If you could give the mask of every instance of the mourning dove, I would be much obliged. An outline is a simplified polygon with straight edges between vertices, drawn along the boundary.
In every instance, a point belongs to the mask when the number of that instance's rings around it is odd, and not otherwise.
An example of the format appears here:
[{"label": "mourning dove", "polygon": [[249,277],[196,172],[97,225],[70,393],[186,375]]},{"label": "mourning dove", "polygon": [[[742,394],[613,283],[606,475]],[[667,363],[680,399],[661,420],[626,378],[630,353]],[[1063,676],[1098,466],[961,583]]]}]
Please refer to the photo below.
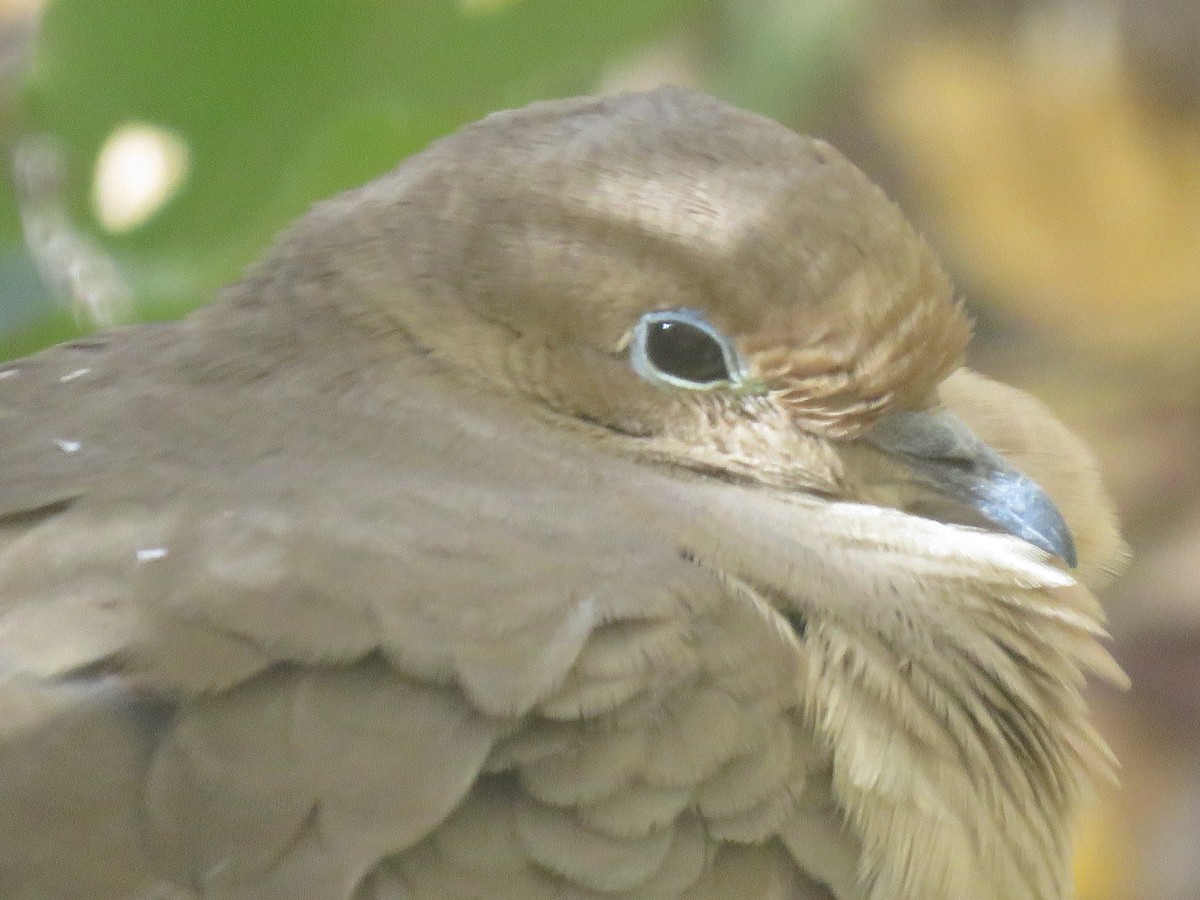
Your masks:
[{"label": "mourning dove", "polygon": [[1122,546],[1090,455],[1036,400],[960,368],[969,326],[931,252],[878,189],[828,145],[686,89],[537,104],[465,127],[376,181],[316,206],[221,300],[177,323],[134,326],[52,348],[0,370],[0,882],[4,898],[327,900],[617,898],[910,900],[1068,898],[1070,825],[1090,782],[1113,768],[1081,696],[1084,673],[1123,677],[1099,642],[1102,615],[1089,589],[1119,561]]}]

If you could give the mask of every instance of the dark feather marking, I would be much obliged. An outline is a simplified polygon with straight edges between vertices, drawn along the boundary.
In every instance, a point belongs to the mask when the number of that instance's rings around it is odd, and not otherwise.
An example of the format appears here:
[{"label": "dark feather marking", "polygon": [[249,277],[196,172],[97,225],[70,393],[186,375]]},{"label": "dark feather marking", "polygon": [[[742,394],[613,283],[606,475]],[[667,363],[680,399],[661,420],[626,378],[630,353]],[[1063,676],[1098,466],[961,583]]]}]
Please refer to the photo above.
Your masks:
[{"label": "dark feather marking", "polygon": [[0,515],[0,529],[12,529],[25,530],[34,528],[47,520],[67,511],[79,498],[74,495],[45,504],[27,509],[17,510]]}]

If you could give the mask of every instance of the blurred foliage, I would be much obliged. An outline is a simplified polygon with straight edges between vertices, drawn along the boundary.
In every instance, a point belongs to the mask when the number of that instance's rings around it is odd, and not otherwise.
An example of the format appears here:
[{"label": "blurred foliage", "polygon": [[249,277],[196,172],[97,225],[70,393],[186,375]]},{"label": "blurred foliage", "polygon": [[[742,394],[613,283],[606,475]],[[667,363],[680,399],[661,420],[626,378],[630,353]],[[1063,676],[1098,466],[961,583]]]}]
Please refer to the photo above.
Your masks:
[{"label": "blurred foliage", "polygon": [[865,0],[758,0],[749,2],[729,1],[719,7],[712,49],[714,60],[709,79],[711,89],[730,102],[792,124],[811,121],[820,107],[837,91],[837,84],[853,77],[852,61],[863,40],[871,5]]},{"label": "blurred foliage", "polygon": [[1008,310],[1017,318],[1088,351],[1124,358],[1160,360],[1169,352],[1177,365],[1192,366],[1200,331],[1200,118],[1151,107],[1130,77],[1121,56],[1088,45],[1089,34],[1071,31],[1072,40],[1045,35],[1021,48],[959,29],[931,29],[890,49],[871,93],[877,120],[907,165],[927,214],[935,216],[953,262],[987,290],[989,302]]},{"label": "blurred foliage", "polygon": [[[438,136],[496,109],[587,90],[607,66],[654,38],[706,0],[613,0],[604,4],[546,0],[356,0],[213,0],[203,3],[164,3],[159,0],[57,0],[46,8],[11,128],[14,134],[52,135],[62,177],[58,188],[65,219],[118,265],[140,319],[171,317],[202,302],[240,271],[285,224],[321,197],[371,178]],[[92,205],[96,157],[113,131],[129,123],[145,123],[180,136],[190,164],[180,188],[149,221],[122,233],[105,232]],[[36,289],[33,265],[18,250],[20,231],[11,194],[0,195],[0,306],[1,354],[13,355],[88,326],[50,305],[46,291]]]}]

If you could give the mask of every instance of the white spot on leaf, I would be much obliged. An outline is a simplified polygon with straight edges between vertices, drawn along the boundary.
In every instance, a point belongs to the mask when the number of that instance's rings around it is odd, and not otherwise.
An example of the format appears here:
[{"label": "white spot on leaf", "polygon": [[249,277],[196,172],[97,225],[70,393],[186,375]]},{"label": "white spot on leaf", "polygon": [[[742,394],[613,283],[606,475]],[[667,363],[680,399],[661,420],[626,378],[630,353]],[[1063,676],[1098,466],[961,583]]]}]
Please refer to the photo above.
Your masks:
[{"label": "white spot on leaf", "polygon": [[181,187],[190,167],[188,146],[178,134],[158,126],[136,123],[120,127],[109,136],[101,149],[96,161],[93,184],[93,207],[98,220],[109,232],[122,233],[131,230],[154,216]]}]

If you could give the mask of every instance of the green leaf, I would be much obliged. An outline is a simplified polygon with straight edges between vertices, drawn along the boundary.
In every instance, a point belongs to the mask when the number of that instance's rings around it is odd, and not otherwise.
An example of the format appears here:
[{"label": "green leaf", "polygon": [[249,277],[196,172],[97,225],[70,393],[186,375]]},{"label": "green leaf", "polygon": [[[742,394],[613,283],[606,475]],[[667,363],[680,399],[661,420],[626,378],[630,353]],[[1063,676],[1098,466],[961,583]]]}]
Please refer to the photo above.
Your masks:
[{"label": "green leaf", "polygon": [[[259,254],[277,232],[315,200],[374,177],[443,133],[494,109],[586,91],[606,66],[662,33],[679,16],[705,0],[610,0],[605,3],[567,0],[355,0],[217,0],[177,2],[158,0],[56,0],[46,11],[22,100],[22,127],[27,134],[51,135],[61,149],[64,194],[52,199],[65,209],[69,223],[116,261],[133,292],[138,318],[172,316],[203,301]],[[180,186],[144,221],[123,230],[106,229],[92,199],[97,160],[105,141],[127,125],[148,125],[178,139],[187,161]]]}]

